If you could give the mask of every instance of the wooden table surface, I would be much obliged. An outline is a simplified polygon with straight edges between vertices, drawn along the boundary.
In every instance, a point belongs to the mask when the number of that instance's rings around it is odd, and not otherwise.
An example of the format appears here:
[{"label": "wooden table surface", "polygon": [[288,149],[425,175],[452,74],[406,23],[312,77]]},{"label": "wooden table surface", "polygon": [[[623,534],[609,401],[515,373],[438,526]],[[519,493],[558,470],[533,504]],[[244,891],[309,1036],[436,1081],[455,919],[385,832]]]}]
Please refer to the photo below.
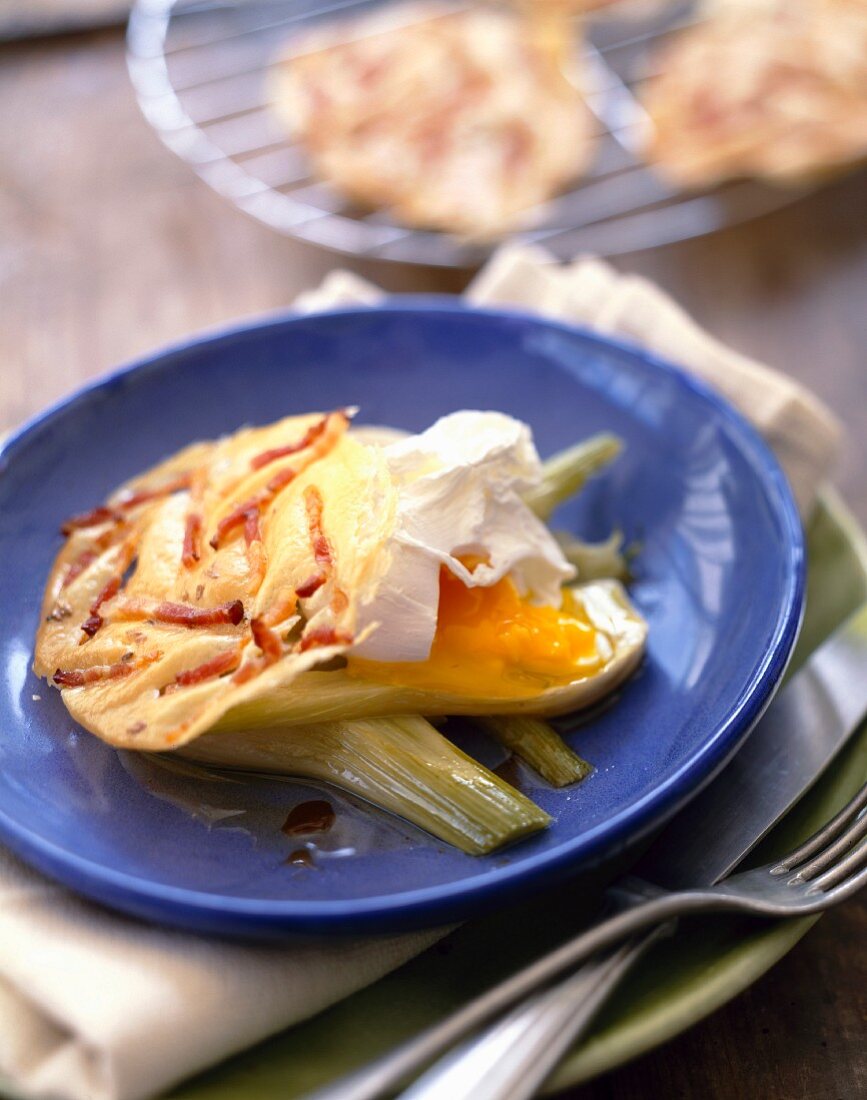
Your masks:
[{"label": "wooden table surface", "polygon": [[[131,357],[208,325],[280,307],[344,260],[274,235],[216,197],[160,145],[139,115],[128,84],[119,32],[102,33],[0,46],[0,428],[9,428],[86,380]],[[837,479],[854,512],[867,525],[867,182],[863,174],[840,182],[778,215],[715,236],[617,260],[618,268],[643,274],[669,290],[703,325],[732,345],[806,381],[839,414],[850,434]],[[703,1096],[718,1100],[846,1100],[867,1094],[867,905],[862,898],[828,915],[792,953],[751,989],[671,1044],[569,1096],[589,1100]],[[368,265],[352,267],[392,290],[460,290],[463,279],[451,273]]]}]

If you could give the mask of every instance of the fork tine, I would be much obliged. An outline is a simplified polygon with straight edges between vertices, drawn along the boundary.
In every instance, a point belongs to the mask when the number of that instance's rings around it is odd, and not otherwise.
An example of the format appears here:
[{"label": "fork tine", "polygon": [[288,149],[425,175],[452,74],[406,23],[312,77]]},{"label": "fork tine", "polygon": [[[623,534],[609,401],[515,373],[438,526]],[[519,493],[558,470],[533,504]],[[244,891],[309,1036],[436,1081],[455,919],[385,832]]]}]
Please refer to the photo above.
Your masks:
[{"label": "fork tine", "polygon": [[867,783],[865,783],[849,803],[824,826],[805,842],[772,868],[769,873],[776,875],[786,873],[821,851],[842,832],[867,804]]},{"label": "fork tine", "polygon": [[813,859],[799,867],[792,882],[806,882],[814,879],[823,872],[839,864],[841,858],[859,841],[867,835],[867,812],[858,817],[838,838],[835,842]]},{"label": "fork tine", "polygon": [[811,882],[808,893],[830,890],[846,881],[855,872],[867,867],[867,838],[862,838],[861,842],[840,862]]}]

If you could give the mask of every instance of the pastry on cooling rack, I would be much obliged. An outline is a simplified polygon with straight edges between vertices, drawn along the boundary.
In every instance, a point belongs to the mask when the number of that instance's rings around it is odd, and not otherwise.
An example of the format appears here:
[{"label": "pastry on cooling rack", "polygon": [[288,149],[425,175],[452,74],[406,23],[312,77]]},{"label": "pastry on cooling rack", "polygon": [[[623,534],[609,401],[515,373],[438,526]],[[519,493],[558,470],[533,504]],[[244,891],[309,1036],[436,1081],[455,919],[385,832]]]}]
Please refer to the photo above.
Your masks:
[{"label": "pastry on cooling rack", "polygon": [[867,0],[717,0],[706,6],[707,19],[672,38],[658,59],[658,74],[648,82],[642,99],[654,125],[646,155],[665,175],[682,186],[697,187],[736,177],[759,177],[783,183],[796,183],[817,178],[867,157]]},{"label": "pastry on cooling rack", "polygon": [[550,25],[537,34],[534,21],[506,11],[480,7],[458,9],[435,2],[389,6],[361,19],[331,24],[291,40],[277,65],[271,91],[276,112],[309,155],[318,174],[354,202],[366,208],[388,208],[396,219],[411,226],[450,231],[469,238],[494,238],[528,218],[529,209],[547,200],[584,171],[591,153],[593,124],[574,78],[571,44],[552,39]]},{"label": "pastry on cooling rack", "polygon": [[581,15],[594,12],[599,12],[605,15],[633,15],[641,17],[654,15],[664,8],[672,6],[678,0],[511,0],[511,2],[527,8],[534,6],[538,8],[547,7],[552,8],[556,7],[573,15]]}]

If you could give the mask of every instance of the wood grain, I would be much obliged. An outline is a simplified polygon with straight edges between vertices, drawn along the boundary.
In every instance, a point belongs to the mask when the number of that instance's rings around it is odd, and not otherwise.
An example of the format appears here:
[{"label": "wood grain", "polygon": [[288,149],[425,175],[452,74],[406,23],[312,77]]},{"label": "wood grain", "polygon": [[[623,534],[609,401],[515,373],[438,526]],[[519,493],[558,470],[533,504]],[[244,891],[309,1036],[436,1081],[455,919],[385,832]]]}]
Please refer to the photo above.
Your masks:
[{"label": "wood grain", "polygon": [[[0,427],[11,427],[93,376],[158,345],[208,326],[283,306],[343,260],[276,236],[221,201],[165,150],[140,117],[127,82],[121,38],[117,32],[0,46]],[[741,350],[789,372],[814,388],[840,415],[850,432],[838,480],[863,524],[867,518],[867,191],[864,174],[839,183],[776,216],[708,238],[621,259],[617,265],[660,282],[708,329]],[[570,1096],[590,1100],[705,1096],[720,1100],[842,1100],[867,1095],[867,904],[855,902],[830,915],[769,975],[721,1011],[674,1042]],[[460,291],[465,276],[420,269],[348,265],[390,289]]]}]

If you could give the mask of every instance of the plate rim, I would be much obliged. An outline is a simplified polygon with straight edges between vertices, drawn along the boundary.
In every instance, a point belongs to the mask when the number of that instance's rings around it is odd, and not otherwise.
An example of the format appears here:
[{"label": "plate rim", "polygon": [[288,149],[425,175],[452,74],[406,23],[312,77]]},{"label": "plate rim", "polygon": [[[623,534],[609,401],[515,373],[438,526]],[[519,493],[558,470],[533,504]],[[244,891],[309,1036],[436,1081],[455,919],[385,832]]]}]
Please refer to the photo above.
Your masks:
[{"label": "plate rim", "polygon": [[791,656],[803,617],[806,569],[804,533],[791,489],[772,451],[748,421],[711,387],[675,364],[640,345],[526,309],[480,307],[450,295],[403,295],[370,305],[354,305],[311,311],[285,309],[205,330],[138,357],[94,379],[34,415],[5,439],[0,447],[0,477],[19,449],[56,417],[103,390],[149,370],[166,370],[175,361],[217,345],[318,319],[436,313],[472,323],[476,319],[556,331],[606,352],[611,349],[675,380],[676,384],[706,403],[731,428],[739,449],[761,483],[768,502],[785,534],[786,583],[769,650],[753,674],[739,704],[706,743],[661,784],[611,818],[529,863],[490,868],[485,874],[396,894],[381,894],[362,899],[298,900],[231,897],[157,882],[95,862],[31,832],[0,809],[0,839],[24,859],[80,893],[159,922],[202,929],[227,930],[227,921],[241,934],[336,933],[434,927],[507,899],[516,886],[550,884],[598,864],[619,848],[631,846],[676,813],[729,761],[771,700]]},{"label": "plate rim", "polygon": [[[621,1025],[598,1039],[592,1033],[586,1042],[571,1050],[541,1095],[556,1096],[564,1090],[593,1080],[655,1050],[712,1014],[750,987],[791,951],[825,914],[819,914],[783,921],[744,937],[730,951],[723,966],[710,974],[700,993],[684,992],[632,1024]],[[843,534],[861,570],[864,584],[867,588],[867,533],[836,488],[827,482],[819,491],[818,504]],[[820,782],[842,777],[844,782],[853,766],[849,757],[853,752],[860,758],[867,756],[867,727],[862,723],[861,732],[848,742]],[[857,788],[859,780],[852,782],[849,797]],[[785,826],[786,817],[774,828]]]}]

